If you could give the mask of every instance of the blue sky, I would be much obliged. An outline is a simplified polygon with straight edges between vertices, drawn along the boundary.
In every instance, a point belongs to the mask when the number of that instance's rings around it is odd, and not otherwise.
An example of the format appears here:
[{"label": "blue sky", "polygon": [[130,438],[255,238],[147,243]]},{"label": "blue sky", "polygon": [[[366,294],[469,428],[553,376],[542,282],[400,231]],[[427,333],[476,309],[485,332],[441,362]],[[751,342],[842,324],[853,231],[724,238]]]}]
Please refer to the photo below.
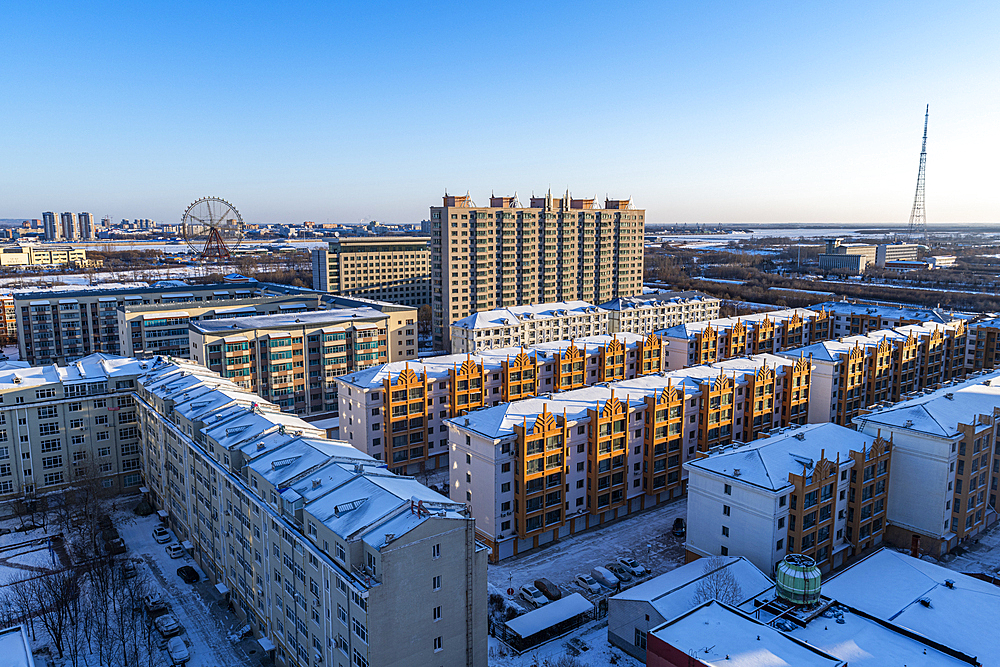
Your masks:
[{"label": "blue sky", "polygon": [[528,196],[548,188],[581,196],[632,197],[650,221],[906,221],[913,197],[925,103],[931,105],[927,192],[929,222],[1000,220],[1000,57],[1000,4],[915,2],[767,3],[728,2],[574,3],[215,2],[57,3],[43,1],[0,5],[0,217],[39,217],[44,209],[177,221],[189,202],[208,194],[232,200],[247,221],[419,221],[447,189],[485,202],[492,191]]}]

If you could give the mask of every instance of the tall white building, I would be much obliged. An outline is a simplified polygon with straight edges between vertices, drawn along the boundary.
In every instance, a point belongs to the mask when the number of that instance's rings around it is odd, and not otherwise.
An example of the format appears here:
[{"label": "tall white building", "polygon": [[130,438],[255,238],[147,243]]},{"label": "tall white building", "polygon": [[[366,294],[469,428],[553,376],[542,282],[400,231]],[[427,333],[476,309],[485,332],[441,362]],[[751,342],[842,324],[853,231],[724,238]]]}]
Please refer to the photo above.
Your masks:
[{"label": "tall white building", "polygon": [[68,240],[75,240],[79,237],[78,230],[78,225],[77,214],[70,212],[65,212],[60,215],[62,237]]},{"label": "tall white building", "polygon": [[610,313],[604,309],[583,301],[570,301],[509,307],[475,313],[451,324],[451,350],[453,354],[476,353],[486,349],[531,346],[542,343],[608,334]]},{"label": "tall white building", "polygon": [[609,312],[609,329],[610,333],[627,332],[642,334],[651,333],[688,322],[710,320],[719,317],[721,299],[697,292],[645,292],[641,295],[616,298],[600,306]]},{"label": "tall white building", "polygon": [[760,569],[773,575],[776,564],[789,553],[809,554],[824,571],[841,566],[849,556],[881,543],[886,525],[886,505],[892,444],[881,438],[833,424],[814,424],[793,427],[747,444],[736,444],[687,462],[688,520],[686,550],[689,559],[708,556],[744,556]]}]

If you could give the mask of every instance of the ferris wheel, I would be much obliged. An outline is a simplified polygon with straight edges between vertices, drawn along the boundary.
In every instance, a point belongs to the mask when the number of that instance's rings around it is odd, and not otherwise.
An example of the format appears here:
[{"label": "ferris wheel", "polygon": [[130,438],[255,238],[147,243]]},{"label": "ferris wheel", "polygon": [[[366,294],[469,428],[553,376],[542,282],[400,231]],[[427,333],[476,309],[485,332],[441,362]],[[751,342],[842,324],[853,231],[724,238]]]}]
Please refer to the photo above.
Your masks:
[{"label": "ferris wheel", "polygon": [[222,199],[214,197],[206,197],[196,201],[188,207],[183,216],[182,224],[184,239],[193,252],[203,259],[229,259],[232,253],[241,243],[245,234],[244,223],[239,213],[232,204]]}]

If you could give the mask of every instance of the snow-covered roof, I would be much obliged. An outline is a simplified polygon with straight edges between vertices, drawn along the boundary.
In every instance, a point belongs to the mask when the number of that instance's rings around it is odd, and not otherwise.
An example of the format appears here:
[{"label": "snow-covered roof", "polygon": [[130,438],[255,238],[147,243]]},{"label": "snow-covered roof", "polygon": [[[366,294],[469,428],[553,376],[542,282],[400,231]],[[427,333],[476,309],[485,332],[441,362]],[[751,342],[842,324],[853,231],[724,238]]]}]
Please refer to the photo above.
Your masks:
[{"label": "snow-covered roof", "polygon": [[522,638],[527,638],[574,617],[593,610],[594,604],[578,593],[573,593],[506,622],[508,628]]},{"label": "snow-covered roof", "polygon": [[804,469],[809,471],[822,456],[831,461],[839,460],[843,464],[850,462],[849,451],[862,451],[870,446],[873,437],[833,423],[819,423],[784,429],[765,438],[738,445],[707,457],[688,461],[684,465],[690,469],[698,469],[732,478],[739,483],[752,485],[776,492],[789,486],[789,474],[802,474]]},{"label": "snow-covered roof", "polygon": [[82,382],[106,381],[114,378],[135,376],[143,372],[150,362],[100,353],[94,353],[64,366],[51,365],[30,367],[26,362],[7,362],[0,366],[0,391],[49,384],[72,384]]},{"label": "snow-covered roof", "polygon": [[599,306],[605,310],[618,311],[656,308],[668,303],[673,304],[680,304],[692,302],[711,301],[721,301],[716,297],[694,291],[667,291],[663,292],[657,291],[644,291],[642,295],[619,297]]},{"label": "snow-covered roof", "polygon": [[694,337],[696,333],[701,333],[710,326],[717,330],[729,329],[741,322],[751,329],[757,324],[767,319],[773,322],[784,322],[791,319],[796,313],[802,321],[818,315],[818,309],[791,308],[782,310],[769,311],[734,317],[718,318],[680,324],[657,332],[660,335],[667,338],[686,339]]},{"label": "snow-covered roof", "polygon": [[846,315],[852,314],[856,315],[865,314],[872,317],[879,317],[891,319],[905,319],[932,322],[946,323],[958,319],[969,319],[969,314],[937,308],[925,308],[914,306],[899,306],[883,304],[857,303],[849,301],[830,301],[810,306],[815,310],[824,309],[835,314]]},{"label": "snow-covered roof", "polygon": [[515,306],[474,313],[453,323],[450,327],[469,329],[484,329],[507,326],[516,326],[528,321],[544,320],[562,317],[567,317],[606,313],[604,309],[588,302],[582,301],[567,301],[561,302]]},{"label": "snow-covered roof", "polygon": [[937,389],[932,392],[856,417],[854,421],[860,426],[868,423],[919,432],[939,437],[949,438],[959,436],[958,424],[973,424],[980,414],[992,414],[995,408],[1000,406],[1000,371],[980,376]]},{"label": "snow-covered roof", "polygon": [[661,625],[649,633],[683,654],[694,657],[699,664],[715,667],[777,667],[784,666],[807,667],[846,667],[847,663],[823,651],[742,614],[736,610],[715,600],[711,600]]},{"label": "snow-covered roof", "polygon": [[[673,619],[698,603],[696,596],[699,582],[712,573],[706,572],[706,566],[710,561],[706,559],[699,559],[623,591],[614,596],[611,600],[648,601],[664,619]],[[744,557],[718,557],[714,559],[719,565],[719,570],[727,570],[739,585],[741,594],[738,606],[742,606],[774,588],[774,582],[754,565]]]},{"label": "snow-covered roof", "polygon": [[888,549],[882,549],[823,582],[823,593],[853,608],[892,623],[978,659],[984,665],[1000,665],[1000,633],[996,633],[995,620],[1000,617],[1000,590],[992,584],[928,562]]},{"label": "snow-covered roof", "polygon": [[21,624],[0,630],[0,663],[5,667],[34,667],[35,665],[29,639],[25,629]]},{"label": "snow-covered roof", "polygon": [[614,395],[622,401],[628,400],[631,407],[643,406],[646,395],[657,395],[670,385],[689,394],[699,392],[703,383],[724,374],[733,378],[754,372],[765,364],[771,367],[792,365],[794,361],[773,355],[762,354],[717,363],[646,375],[626,380],[533,397],[473,411],[464,416],[451,419],[450,423],[492,439],[513,435],[513,426],[527,420],[532,423],[536,416],[546,409],[553,414],[565,415],[568,420],[578,420],[586,416],[588,410],[600,407]]},{"label": "snow-covered roof", "polygon": [[359,321],[380,320],[386,317],[382,312],[369,307],[352,308],[270,315],[234,319],[206,320],[191,323],[191,328],[204,333],[215,334],[258,329],[277,329],[300,326],[312,326]]}]

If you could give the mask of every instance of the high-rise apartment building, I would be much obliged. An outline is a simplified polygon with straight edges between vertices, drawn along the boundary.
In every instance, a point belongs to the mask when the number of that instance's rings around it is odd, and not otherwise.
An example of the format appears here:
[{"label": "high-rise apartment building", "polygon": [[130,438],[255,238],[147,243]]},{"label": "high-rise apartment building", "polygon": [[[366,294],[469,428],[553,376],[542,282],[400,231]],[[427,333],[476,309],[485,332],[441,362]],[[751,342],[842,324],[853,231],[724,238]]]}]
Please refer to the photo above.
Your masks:
[{"label": "high-rise apartment building", "polygon": [[136,394],[142,438],[142,467],[149,498],[211,581],[227,590],[234,609],[256,636],[270,641],[277,667],[429,665],[435,667],[487,667],[487,548],[475,539],[475,522],[462,502],[450,501],[411,478],[396,476],[371,457],[342,442],[327,440],[322,431],[212,372],[189,362],[166,362],[162,357],[140,378]]},{"label": "high-rise apartment building", "polygon": [[95,224],[93,215],[88,212],[82,212],[78,214],[79,234],[81,239],[86,241],[95,239],[96,235]]},{"label": "high-rise apartment building", "polygon": [[77,214],[70,212],[63,212],[60,216],[62,237],[68,240],[76,240],[78,237],[78,225]]},{"label": "high-rise apartment building", "polygon": [[431,207],[431,287],[435,347],[450,349],[450,324],[480,310],[549,302],[581,300],[600,304],[619,297],[642,293],[644,209],[634,209],[630,200],[606,200],[604,208],[597,208],[593,199],[553,198],[550,193],[543,197],[532,197],[528,207],[522,207],[516,197],[491,197],[489,207],[476,206],[469,196],[444,196],[442,207]]},{"label": "high-rise apartment building", "polygon": [[361,237],[340,239],[329,243],[329,248],[312,250],[313,288],[320,291],[350,296],[359,296],[416,307],[430,303],[430,255],[427,238],[395,237]]},{"label": "high-rise apartment building", "polygon": [[51,212],[43,212],[43,222],[44,236],[45,240],[50,241],[58,240],[62,237],[59,219],[55,213],[50,211]]}]

